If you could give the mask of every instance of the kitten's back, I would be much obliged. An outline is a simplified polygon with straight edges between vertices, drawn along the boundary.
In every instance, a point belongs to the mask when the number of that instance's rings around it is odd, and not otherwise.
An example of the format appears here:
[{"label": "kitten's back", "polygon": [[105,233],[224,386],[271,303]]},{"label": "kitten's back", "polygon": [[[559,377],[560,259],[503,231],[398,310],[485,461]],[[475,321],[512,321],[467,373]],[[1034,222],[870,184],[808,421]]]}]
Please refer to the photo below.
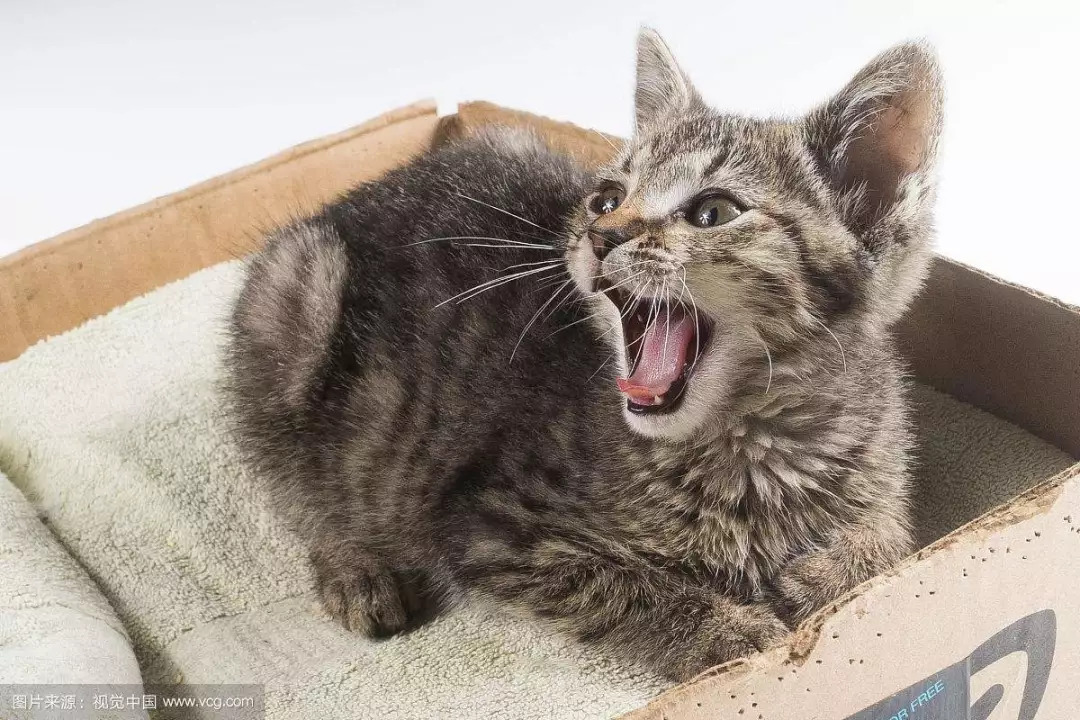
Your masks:
[{"label": "kitten's back", "polygon": [[[284,505],[303,506],[304,498],[291,493],[317,472],[325,483],[325,471],[339,454],[333,446],[343,431],[340,412],[368,360],[385,360],[388,348],[415,359],[425,355],[415,344],[439,333],[437,308],[443,301],[498,276],[501,268],[521,263],[527,271],[542,260],[562,261],[565,239],[555,232],[584,193],[585,174],[570,158],[550,151],[535,135],[515,129],[492,128],[469,137],[453,139],[376,181],[357,187],[316,214],[274,231],[252,259],[231,321],[227,387],[240,444],[262,476],[275,485]],[[535,308],[513,302],[525,291],[507,286],[506,292],[488,292],[470,301],[473,311],[501,318],[520,330]],[[551,246],[542,254],[533,246]]]}]

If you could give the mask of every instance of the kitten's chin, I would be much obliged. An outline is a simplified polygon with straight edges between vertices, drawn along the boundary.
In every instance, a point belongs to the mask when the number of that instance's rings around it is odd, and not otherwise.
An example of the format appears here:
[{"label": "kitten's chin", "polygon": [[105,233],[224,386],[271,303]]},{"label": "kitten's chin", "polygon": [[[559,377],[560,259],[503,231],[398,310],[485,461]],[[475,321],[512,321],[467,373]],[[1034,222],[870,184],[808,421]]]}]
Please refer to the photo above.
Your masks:
[{"label": "kitten's chin", "polygon": [[666,415],[638,415],[624,408],[624,417],[632,431],[649,438],[672,440],[683,440],[693,436],[703,423],[704,413],[694,418],[694,413],[683,408],[677,411]]}]

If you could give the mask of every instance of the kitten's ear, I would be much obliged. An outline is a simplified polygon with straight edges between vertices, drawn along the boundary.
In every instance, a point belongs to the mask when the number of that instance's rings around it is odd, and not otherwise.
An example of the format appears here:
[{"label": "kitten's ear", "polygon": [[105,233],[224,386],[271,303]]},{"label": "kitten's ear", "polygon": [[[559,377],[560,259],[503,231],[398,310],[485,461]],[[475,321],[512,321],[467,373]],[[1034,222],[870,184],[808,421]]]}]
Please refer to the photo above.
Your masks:
[{"label": "kitten's ear", "polygon": [[909,213],[922,212],[923,199],[932,194],[933,174],[943,114],[943,83],[934,51],[922,43],[906,43],[884,52],[863,68],[845,88],[805,119],[805,133],[819,169],[841,198],[841,210],[848,227],[863,236],[887,215],[901,209]]},{"label": "kitten's ear", "polygon": [[670,113],[684,111],[700,101],[698,94],[677,64],[669,48],[655,30],[645,27],[638,33],[637,48],[635,106],[635,130],[640,130],[658,121]]}]

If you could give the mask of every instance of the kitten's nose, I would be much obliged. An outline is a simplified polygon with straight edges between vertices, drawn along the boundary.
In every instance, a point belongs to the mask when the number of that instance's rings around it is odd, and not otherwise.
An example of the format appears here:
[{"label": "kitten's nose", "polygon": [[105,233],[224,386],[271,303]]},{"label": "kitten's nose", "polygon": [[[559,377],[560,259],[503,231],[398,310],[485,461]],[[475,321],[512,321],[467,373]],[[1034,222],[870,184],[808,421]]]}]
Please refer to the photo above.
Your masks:
[{"label": "kitten's nose", "polygon": [[636,237],[642,233],[645,228],[639,223],[634,222],[623,225],[604,227],[598,227],[595,223],[589,228],[588,234],[592,242],[593,248],[597,257],[602,260],[613,250],[620,245]]}]

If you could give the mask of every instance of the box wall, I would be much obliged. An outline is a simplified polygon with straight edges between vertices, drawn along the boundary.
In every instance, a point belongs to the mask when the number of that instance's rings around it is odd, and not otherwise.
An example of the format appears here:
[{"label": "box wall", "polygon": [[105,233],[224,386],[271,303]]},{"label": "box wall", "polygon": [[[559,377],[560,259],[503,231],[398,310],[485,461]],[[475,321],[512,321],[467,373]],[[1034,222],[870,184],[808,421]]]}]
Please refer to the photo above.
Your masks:
[{"label": "box wall", "polygon": [[0,361],[12,359],[37,340],[65,331],[136,296],[209,265],[247,254],[260,239],[261,231],[322,204],[354,183],[377,177],[428,146],[437,123],[434,103],[422,102],[387,114],[344,132],[295,147],[269,159],[42,242],[0,261]]},{"label": "box wall", "polygon": [[950,260],[939,258],[923,291],[898,329],[898,337],[917,377],[943,391],[1015,423],[1080,458],[1080,309],[1006,282]]}]

